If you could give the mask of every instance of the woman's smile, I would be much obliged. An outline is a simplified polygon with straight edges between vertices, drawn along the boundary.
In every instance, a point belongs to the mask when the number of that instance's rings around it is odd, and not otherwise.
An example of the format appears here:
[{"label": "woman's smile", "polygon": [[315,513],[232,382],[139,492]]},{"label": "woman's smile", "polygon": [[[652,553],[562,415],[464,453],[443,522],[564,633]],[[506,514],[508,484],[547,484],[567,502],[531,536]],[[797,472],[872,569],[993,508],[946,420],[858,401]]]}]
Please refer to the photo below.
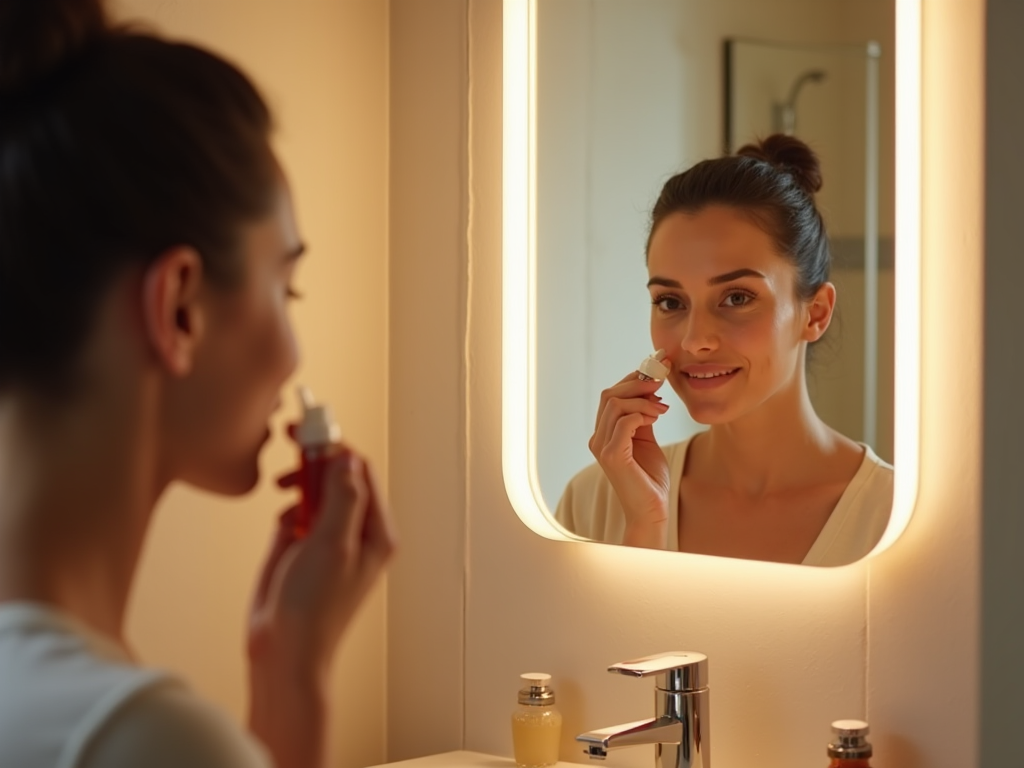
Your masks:
[{"label": "woman's smile", "polygon": [[722,386],[735,379],[741,368],[709,364],[694,364],[685,366],[680,369],[682,381],[691,388],[699,390],[714,389]]}]

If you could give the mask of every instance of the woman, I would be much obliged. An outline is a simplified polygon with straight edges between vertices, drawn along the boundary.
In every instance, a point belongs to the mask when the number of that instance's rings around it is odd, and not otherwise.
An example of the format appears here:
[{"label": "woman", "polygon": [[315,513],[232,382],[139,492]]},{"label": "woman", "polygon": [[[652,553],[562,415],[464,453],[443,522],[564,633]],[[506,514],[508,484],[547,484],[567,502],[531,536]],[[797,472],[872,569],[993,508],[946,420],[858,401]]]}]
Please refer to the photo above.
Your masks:
[{"label": "woman", "polygon": [[[268,420],[279,403],[279,388],[296,368],[297,350],[288,316],[292,277],[301,249],[286,181],[269,145],[271,116],[253,85],[235,68],[206,50],[111,26],[100,0],[10,0],[0,10],[0,766],[89,766],[308,767],[324,764],[328,669],[340,636],[393,551],[393,533],[366,463],[354,450],[342,449],[327,469],[320,515],[309,536],[298,541],[286,511],[255,590],[247,635],[251,691],[249,735],[171,676],[139,666],[124,638],[126,604],[154,507],[169,484],[178,480],[225,495],[247,493],[258,481],[257,456],[269,437]],[[279,481],[286,488],[297,484],[294,472]]]},{"label": "woman", "polygon": [[807,349],[825,334],[834,313],[836,290],[829,281],[830,255],[824,224],[813,200],[822,183],[817,157],[800,139],[776,134],[731,156],[703,162],[667,181],[653,210],[647,249],[653,346],[664,351],[667,379],[695,421],[710,427],[687,440],[661,449],[651,427],[670,408],[656,393],[663,382],[633,373],[603,392],[590,448],[598,462],[572,479],[555,514],[561,525],[583,537],[627,545],[789,563],[840,565],[861,558],[877,543],[887,523],[892,497],[892,469],[870,450],[832,429],[817,416],[808,396],[806,374]]}]

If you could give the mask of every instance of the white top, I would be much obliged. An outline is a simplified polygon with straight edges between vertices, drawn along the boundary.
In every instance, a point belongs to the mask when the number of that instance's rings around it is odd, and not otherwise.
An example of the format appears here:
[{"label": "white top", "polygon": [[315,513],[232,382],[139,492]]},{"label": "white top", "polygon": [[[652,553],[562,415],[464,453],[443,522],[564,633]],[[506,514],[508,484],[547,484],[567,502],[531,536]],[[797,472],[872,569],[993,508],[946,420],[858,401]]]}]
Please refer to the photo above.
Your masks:
[{"label": "white top", "polygon": [[4,768],[212,768],[270,768],[271,762],[261,746],[221,711],[196,696],[181,681],[161,671],[139,667],[131,661],[119,647],[68,616],[39,603],[0,603],[0,765]]},{"label": "white top", "polygon": [[[849,564],[867,555],[880,539],[888,523],[892,505],[893,485],[893,467],[882,460],[866,444],[861,444],[866,451],[862,462],[803,561],[803,565],[834,566]],[[600,466],[595,463],[580,471],[569,483],[559,502],[555,516],[557,521],[569,531],[583,537],[606,543],[621,544],[625,534],[625,514],[611,485]],[[692,438],[663,447],[670,470],[668,546],[672,550],[678,550],[678,528],[680,485],[687,451]]]}]

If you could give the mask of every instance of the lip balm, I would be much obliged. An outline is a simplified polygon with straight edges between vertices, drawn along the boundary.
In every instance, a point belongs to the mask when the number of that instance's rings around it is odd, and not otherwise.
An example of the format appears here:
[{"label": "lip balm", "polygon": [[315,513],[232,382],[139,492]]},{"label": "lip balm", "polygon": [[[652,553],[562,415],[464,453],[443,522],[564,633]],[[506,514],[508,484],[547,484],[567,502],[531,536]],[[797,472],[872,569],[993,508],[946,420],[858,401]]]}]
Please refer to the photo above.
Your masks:
[{"label": "lip balm", "polygon": [[299,479],[301,497],[294,529],[295,536],[302,538],[308,534],[320,510],[324,473],[328,461],[341,442],[341,429],[334,420],[329,406],[316,403],[308,387],[298,386],[298,395],[303,407],[303,416],[295,434],[301,453]]},{"label": "lip balm", "polygon": [[651,355],[645,358],[640,364],[637,369],[641,380],[647,381],[656,380],[660,381],[665,379],[669,372],[670,368],[662,363],[661,359],[665,354],[664,349],[659,349]]}]

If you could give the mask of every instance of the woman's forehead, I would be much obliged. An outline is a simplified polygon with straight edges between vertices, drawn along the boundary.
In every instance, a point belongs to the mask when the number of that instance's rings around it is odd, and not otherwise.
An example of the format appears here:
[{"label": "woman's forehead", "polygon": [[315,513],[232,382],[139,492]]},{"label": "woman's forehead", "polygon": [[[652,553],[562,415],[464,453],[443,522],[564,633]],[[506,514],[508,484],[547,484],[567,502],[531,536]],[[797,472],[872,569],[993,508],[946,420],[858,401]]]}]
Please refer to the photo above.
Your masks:
[{"label": "woman's forehead", "polygon": [[772,238],[740,211],[724,206],[710,206],[695,213],[676,212],[665,217],[659,224],[652,238],[648,258],[649,275],[689,275],[691,279],[705,279],[742,269],[751,269],[762,273],[784,269],[789,265],[777,252]]}]

